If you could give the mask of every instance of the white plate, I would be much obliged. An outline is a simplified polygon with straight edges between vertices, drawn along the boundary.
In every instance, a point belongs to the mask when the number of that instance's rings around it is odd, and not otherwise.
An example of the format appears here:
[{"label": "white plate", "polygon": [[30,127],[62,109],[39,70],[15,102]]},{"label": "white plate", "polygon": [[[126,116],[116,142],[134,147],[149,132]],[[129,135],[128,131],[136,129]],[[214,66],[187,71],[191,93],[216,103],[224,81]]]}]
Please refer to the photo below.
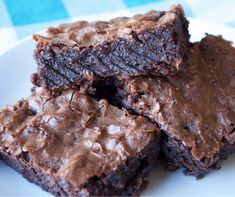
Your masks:
[{"label": "white plate", "polygon": [[[152,173],[150,177],[150,184],[143,195],[162,196],[233,196],[235,193],[234,187],[235,165],[235,155],[233,155],[227,160],[222,163],[222,170],[208,174],[205,178],[197,181],[194,177],[184,176],[181,169],[173,173],[164,171],[162,166],[158,166]],[[22,97],[26,98],[30,93],[31,84],[30,83],[30,76],[36,69],[36,65],[32,57],[33,50],[35,44],[31,38],[27,38],[8,50],[0,56],[0,90],[1,94],[0,99],[0,108],[7,104],[14,104],[18,99]],[[0,163],[0,196],[51,196],[50,194],[43,191],[37,186],[28,182],[27,180],[23,178],[13,170],[1,162]],[[225,26],[199,21],[194,19],[190,19],[190,32],[192,41],[197,41],[204,36],[206,32],[217,35],[220,34],[227,39],[235,42],[235,30]]]}]

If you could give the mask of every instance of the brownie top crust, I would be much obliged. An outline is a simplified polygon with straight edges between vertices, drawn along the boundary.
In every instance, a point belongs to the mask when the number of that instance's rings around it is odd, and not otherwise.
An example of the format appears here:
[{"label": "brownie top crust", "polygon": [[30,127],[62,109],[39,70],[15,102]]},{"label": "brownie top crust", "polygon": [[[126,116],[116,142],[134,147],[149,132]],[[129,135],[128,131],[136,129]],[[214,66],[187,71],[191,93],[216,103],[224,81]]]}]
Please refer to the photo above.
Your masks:
[{"label": "brownie top crust", "polygon": [[189,51],[189,65],[183,70],[176,75],[159,78],[150,78],[138,77],[127,83],[121,91],[124,97],[124,104],[129,108],[133,109],[139,113],[144,115],[157,122],[160,126],[167,134],[180,140],[185,145],[191,148],[192,155],[198,159],[212,158],[217,154],[223,145],[223,140],[227,141],[231,144],[235,144],[235,51],[230,42],[226,41],[221,37],[208,35],[199,43],[193,44]]},{"label": "brownie top crust", "polygon": [[136,15],[131,18],[124,17],[112,19],[108,22],[101,21],[93,22],[80,21],[49,28],[46,35],[34,35],[33,37],[37,42],[36,48],[34,52],[34,58],[37,64],[37,72],[33,74],[31,80],[35,86],[42,87],[50,91],[54,92],[66,89],[76,88],[84,91],[90,93],[94,92],[93,86],[101,80],[122,80],[136,76],[159,76],[172,75],[179,71],[187,61],[187,54],[189,43],[188,22],[180,5],[175,5],[168,11],[151,11],[146,14],[142,14]]},{"label": "brownie top crust", "polygon": [[90,97],[72,90],[66,91],[56,97],[52,97],[41,90],[37,90],[37,92],[26,100],[20,100],[15,106],[8,106],[0,112],[0,149],[5,149],[8,153],[16,157],[23,154],[27,162],[31,162],[33,166],[38,168],[44,173],[58,178],[61,183],[68,182],[77,188],[81,187],[92,177],[98,177],[116,170],[121,165],[125,165],[127,158],[133,157],[145,147],[149,143],[155,139],[157,128],[146,119],[141,117],[130,115],[125,111],[110,105],[104,100],[96,101]]},{"label": "brownie top crust", "polygon": [[33,37],[35,40],[43,43],[47,43],[62,44],[68,46],[73,46],[82,48],[85,47],[95,46],[100,44],[104,42],[110,42],[118,38],[122,38],[131,39],[133,31],[137,33],[142,31],[148,28],[154,28],[169,25],[173,25],[180,15],[183,18],[184,14],[182,7],[179,5],[175,5],[168,11],[150,11],[145,14],[138,14],[130,18],[128,17],[121,17],[115,18],[109,21],[97,21],[95,22],[79,21],[72,23],[62,24],[57,27],[48,28],[47,35],[45,36],[40,35],[36,34]]}]

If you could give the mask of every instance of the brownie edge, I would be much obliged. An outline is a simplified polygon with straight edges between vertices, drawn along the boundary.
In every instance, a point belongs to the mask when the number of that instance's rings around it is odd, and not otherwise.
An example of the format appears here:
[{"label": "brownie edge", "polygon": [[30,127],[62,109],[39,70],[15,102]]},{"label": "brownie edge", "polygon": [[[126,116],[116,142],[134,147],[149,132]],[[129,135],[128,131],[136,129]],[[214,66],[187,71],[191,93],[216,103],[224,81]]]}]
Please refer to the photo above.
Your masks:
[{"label": "brownie edge", "polygon": [[223,145],[218,153],[214,155],[213,161],[207,158],[204,158],[204,160],[198,160],[192,156],[190,148],[185,146],[181,141],[173,137],[168,136],[164,135],[162,142],[162,146],[161,151],[163,151],[165,156],[166,162],[166,169],[170,171],[173,171],[183,166],[185,168],[184,173],[187,175],[192,175],[196,177],[198,179],[202,178],[208,173],[213,171],[218,170],[221,168],[221,160],[223,160],[227,158],[227,156],[235,152],[235,144],[230,144],[226,139],[223,143]]},{"label": "brownie edge", "polygon": [[151,11],[145,14],[136,15],[131,18],[126,17],[116,18],[108,22],[97,22],[89,23],[85,21],[79,21],[74,23],[61,25],[55,28],[49,28],[47,36],[35,35],[33,38],[37,41],[37,45],[34,56],[38,66],[38,72],[33,74],[32,79],[33,84],[45,88],[49,90],[68,89],[72,87],[77,87],[86,90],[92,90],[91,85],[100,79],[108,78],[123,79],[135,76],[155,76],[170,75],[175,73],[180,70],[186,60],[187,49],[189,40],[188,27],[188,22],[184,15],[184,12],[181,6],[177,5],[172,7],[169,11]]},{"label": "brownie edge", "polygon": [[75,90],[64,91],[60,95],[54,96],[45,92],[45,90],[35,90],[34,94],[26,100],[21,100],[13,106],[8,106],[0,111],[0,157],[30,181],[35,183],[56,196],[114,196],[139,195],[146,185],[146,177],[158,159],[160,147],[160,131],[145,118],[130,115],[127,111],[122,110],[109,104],[104,100],[97,101],[87,95],[82,94]]},{"label": "brownie edge", "polygon": [[225,40],[220,36],[208,35],[197,43],[193,43],[189,49],[189,63],[183,70],[172,76],[158,77],[137,77],[127,81],[121,81],[116,88],[116,96],[108,96],[122,107],[135,112],[135,113],[146,117],[157,124],[166,135],[162,150],[165,152],[166,158],[169,162],[168,167],[173,168],[181,167],[186,168],[188,173],[200,178],[209,172],[220,167],[220,161],[227,155],[235,151],[235,139],[234,135],[235,129],[235,85],[234,81],[235,65],[235,48],[232,47],[231,43]]},{"label": "brownie edge", "polygon": [[[148,183],[146,178],[156,163],[157,162],[160,149],[157,143],[159,143],[159,139],[155,138],[158,140],[152,142],[143,150],[135,157],[129,158],[125,165],[119,166],[118,169],[100,177],[94,177],[90,178],[88,182],[84,185],[85,191],[78,192],[70,183],[59,180],[54,177],[41,172],[40,170],[30,165],[23,154],[17,157],[17,158],[5,152],[0,152],[0,157],[3,161],[14,169],[18,172],[29,181],[38,185],[44,190],[51,193],[56,196],[139,196],[141,192],[145,189]],[[69,193],[64,191],[64,187],[69,189]],[[123,187],[123,182],[128,183]]]}]

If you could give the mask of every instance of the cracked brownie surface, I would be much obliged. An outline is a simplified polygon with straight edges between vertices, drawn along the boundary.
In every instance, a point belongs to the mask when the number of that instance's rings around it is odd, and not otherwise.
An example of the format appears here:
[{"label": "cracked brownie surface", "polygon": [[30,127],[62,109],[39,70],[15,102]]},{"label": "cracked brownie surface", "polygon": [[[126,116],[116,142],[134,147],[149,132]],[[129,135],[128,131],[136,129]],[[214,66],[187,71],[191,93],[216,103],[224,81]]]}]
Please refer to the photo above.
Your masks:
[{"label": "cracked brownie surface", "polygon": [[173,76],[159,77],[137,77],[125,82],[119,89],[119,103],[121,102],[123,106],[147,117],[154,122],[156,122],[159,126],[166,134],[165,152],[168,157],[171,168],[182,166],[186,167],[189,173],[201,178],[208,171],[219,168],[219,161],[229,153],[235,151],[235,74],[235,51],[230,42],[226,41],[221,37],[207,35],[201,42],[192,44],[188,53],[189,62],[187,66],[181,71]]},{"label": "cracked brownie surface", "polygon": [[74,90],[65,91],[56,96],[52,96],[46,93],[42,90],[38,90],[26,100],[21,100],[13,106],[8,106],[0,112],[0,154],[3,159],[27,178],[36,183],[46,190],[51,192],[57,196],[78,196],[101,195],[138,195],[145,185],[145,178],[154,163],[156,162],[159,150],[159,130],[145,118],[134,116],[109,104],[104,100],[97,101],[86,95],[81,94]]},{"label": "cracked brownie surface", "polygon": [[126,17],[115,18],[108,22],[101,21],[93,22],[80,21],[61,25],[57,27],[49,28],[46,36],[38,35],[34,35],[34,39],[38,42],[34,55],[38,65],[38,71],[32,77],[32,81],[35,85],[43,87],[49,90],[62,89],[67,89],[73,87],[78,87],[86,90],[94,83],[100,79],[108,78],[123,79],[133,76],[144,76],[148,75],[155,76],[173,74],[180,70],[186,60],[189,36],[188,31],[188,22],[184,16],[183,10],[181,6],[177,5],[172,7],[169,11],[151,11],[145,14],[139,14],[130,18]]}]

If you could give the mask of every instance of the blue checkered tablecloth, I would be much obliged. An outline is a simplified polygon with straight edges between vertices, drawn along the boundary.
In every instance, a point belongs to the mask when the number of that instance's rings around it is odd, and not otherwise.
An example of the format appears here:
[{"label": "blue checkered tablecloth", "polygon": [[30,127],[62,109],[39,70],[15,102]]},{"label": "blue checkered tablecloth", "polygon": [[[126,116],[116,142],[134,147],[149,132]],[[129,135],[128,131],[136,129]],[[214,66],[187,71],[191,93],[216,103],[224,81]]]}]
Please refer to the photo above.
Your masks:
[{"label": "blue checkered tablecloth", "polygon": [[115,12],[121,10],[125,10],[129,12],[145,12],[151,9],[156,9],[160,10],[169,8],[171,4],[182,4],[188,17],[194,17],[203,20],[229,25],[235,28],[235,15],[234,11],[235,5],[235,0],[223,0],[218,1],[214,0],[176,0],[178,1],[170,0],[0,0],[0,53],[19,40],[41,30],[54,25],[76,18],[93,15]]}]

